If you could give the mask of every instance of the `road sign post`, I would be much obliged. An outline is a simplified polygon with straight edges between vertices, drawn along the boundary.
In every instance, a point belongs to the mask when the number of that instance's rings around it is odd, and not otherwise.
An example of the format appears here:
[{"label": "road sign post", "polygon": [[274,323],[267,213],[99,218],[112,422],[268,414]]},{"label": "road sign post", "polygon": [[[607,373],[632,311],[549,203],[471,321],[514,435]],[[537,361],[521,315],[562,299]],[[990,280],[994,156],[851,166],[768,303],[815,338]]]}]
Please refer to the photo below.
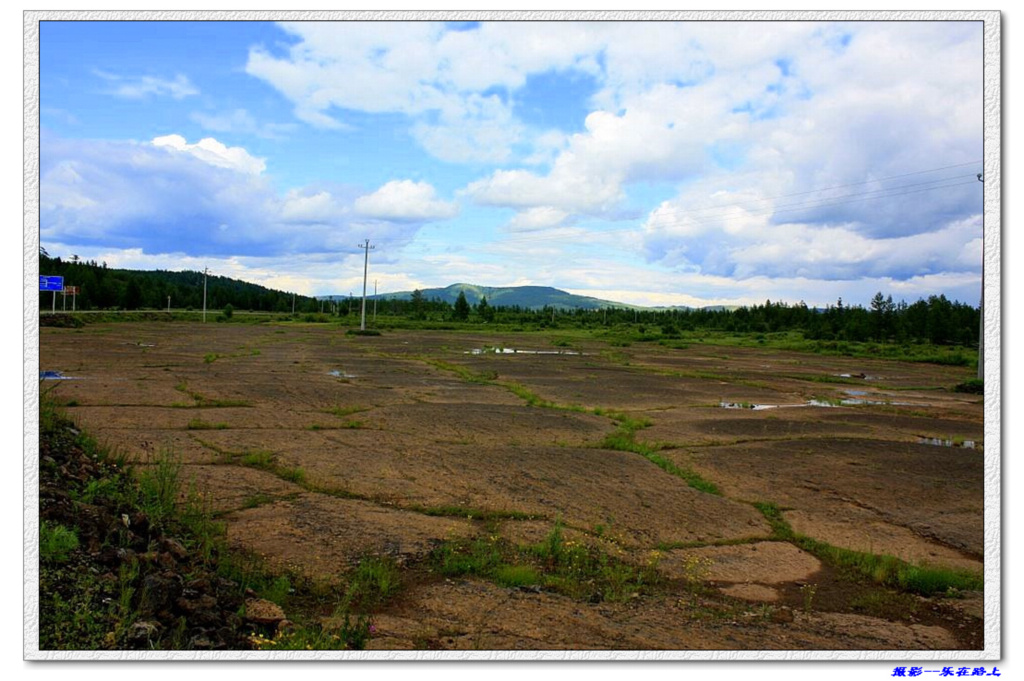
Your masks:
[{"label": "road sign post", "polygon": [[55,313],[55,308],[56,292],[64,290],[63,276],[48,276],[40,275],[40,291],[52,291],[52,307],[51,311]]}]

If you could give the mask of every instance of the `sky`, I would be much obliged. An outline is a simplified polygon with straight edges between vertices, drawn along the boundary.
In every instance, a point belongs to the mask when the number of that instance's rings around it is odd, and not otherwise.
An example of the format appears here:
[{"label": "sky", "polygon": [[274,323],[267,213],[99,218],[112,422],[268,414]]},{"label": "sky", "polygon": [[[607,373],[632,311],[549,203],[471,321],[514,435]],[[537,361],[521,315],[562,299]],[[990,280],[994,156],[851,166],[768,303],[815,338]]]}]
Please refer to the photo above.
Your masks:
[{"label": "sky", "polygon": [[771,301],[866,305],[877,291],[908,301],[939,294],[976,305],[981,293],[982,247],[983,25],[979,22],[337,22],[333,23],[45,21],[40,25],[40,243],[51,255],[82,258],[133,269],[202,270],[312,296],[361,292],[365,240],[370,240],[369,285],[383,293],[463,282],[489,286],[547,285],[586,295],[639,305],[744,305]]}]

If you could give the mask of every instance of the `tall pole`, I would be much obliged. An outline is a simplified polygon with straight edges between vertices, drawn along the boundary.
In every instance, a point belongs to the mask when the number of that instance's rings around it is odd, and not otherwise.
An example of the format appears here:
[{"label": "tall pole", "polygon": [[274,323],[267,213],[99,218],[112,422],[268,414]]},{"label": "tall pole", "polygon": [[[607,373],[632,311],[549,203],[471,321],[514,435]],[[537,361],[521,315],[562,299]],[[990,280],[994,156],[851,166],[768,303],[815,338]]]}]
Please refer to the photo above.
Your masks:
[{"label": "tall pole", "polygon": [[296,314],[295,313],[295,309],[296,295],[293,291],[292,311],[292,315]]},{"label": "tall pole", "polygon": [[172,296],[168,296],[167,299],[168,304],[167,306],[167,310],[169,314],[171,309],[170,307],[171,297]]},{"label": "tall pole", "polygon": [[207,284],[208,268],[204,268],[204,283],[203,306],[203,322],[205,323],[206,319],[207,301]]},{"label": "tall pole", "polygon": [[[984,376],[983,372],[984,354],[984,248],[983,250],[982,273],[982,285],[981,298],[979,306],[979,347],[977,376],[978,380],[983,380]],[[978,173],[977,178],[980,182],[984,183],[983,173]],[[984,224],[983,226],[983,237],[984,235]],[[984,193],[982,197],[984,203]]]},{"label": "tall pole", "polygon": [[368,272],[368,256],[369,250],[373,250],[374,246],[370,245],[369,239],[365,239],[365,244],[360,244],[359,247],[364,249],[364,276],[362,302],[361,315],[361,324],[360,329],[365,331],[366,303],[367,274]]},{"label": "tall pole", "polygon": [[377,309],[377,280],[375,279],[374,291],[373,312],[373,320],[375,324]]}]

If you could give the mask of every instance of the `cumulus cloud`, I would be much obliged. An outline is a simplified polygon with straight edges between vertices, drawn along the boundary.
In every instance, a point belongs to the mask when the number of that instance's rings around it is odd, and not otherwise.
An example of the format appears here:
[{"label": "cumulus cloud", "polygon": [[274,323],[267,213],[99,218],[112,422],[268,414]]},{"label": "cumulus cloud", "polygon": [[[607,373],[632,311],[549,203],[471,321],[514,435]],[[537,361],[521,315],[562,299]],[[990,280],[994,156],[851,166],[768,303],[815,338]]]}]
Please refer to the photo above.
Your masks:
[{"label": "cumulus cloud", "polygon": [[[84,247],[138,249],[149,255],[181,252],[191,256],[207,255],[265,257],[302,253],[309,258],[318,253],[355,252],[355,244],[364,237],[385,240],[395,249],[409,242],[420,224],[382,217],[370,222],[354,220],[352,203],[355,193],[351,188],[301,188],[280,195],[257,169],[263,170],[244,149],[213,143],[190,145],[177,135],[167,136],[161,144],[64,139],[44,133],[41,146],[40,191],[41,240],[50,243],[75,243]],[[443,202],[432,201],[419,209],[448,210]]]},{"label": "cumulus cloud", "polygon": [[560,226],[569,215],[567,211],[548,206],[537,206],[518,213],[510,221],[507,226],[509,230],[523,232],[540,230]]},{"label": "cumulus cloud", "polygon": [[395,180],[387,183],[374,192],[356,199],[354,205],[356,212],[368,218],[406,222],[422,222],[449,219],[458,215],[459,210],[457,204],[436,199],[435,188],[427,182],[414,182],[410,180]]},{"label": "cumulus cloud", "polygon": [[213,138],[205,138],[194,144],[189,144],[182,135],[172,134],[152,139],[152,145],[156,147],[163,147],[187,153],[211,165],[257,176],[267,168],[264,159],[256,158],[250,155],[243,147],[229,147]]}]

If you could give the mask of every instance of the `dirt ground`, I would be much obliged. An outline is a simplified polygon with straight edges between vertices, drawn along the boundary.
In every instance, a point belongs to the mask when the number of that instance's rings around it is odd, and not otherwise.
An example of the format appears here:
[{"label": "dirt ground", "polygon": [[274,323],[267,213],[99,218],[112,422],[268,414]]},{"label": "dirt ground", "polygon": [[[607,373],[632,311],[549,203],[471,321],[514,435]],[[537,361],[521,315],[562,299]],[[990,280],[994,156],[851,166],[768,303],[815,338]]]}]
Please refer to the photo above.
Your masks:
[{"label": "dirt ground", "polygon": [[[327,325],[153,323],[92,324],[81,329],[41,328],[40,371],[60,371],[67,379],[41,382],[93,436],[140,465],[170,451],[227,525],[229,540],[276,565],[318,578],[340,578],[366,554],[388,554],[407,567],[402,594],[375,615],[374,648],[491,649],[975,649],[983,646],[979,593],[955,600],[882,593],[787,542],[776,541],[756,503],[775,503],[795,532],[843,548],[894,556],[915,564],[983,570],[984,443],[982,398],[948,390],[972,373],[963,368],[704,345],[675,350],[648,343],[616,348],[595,339],[556,347],[556,335],[393,331],[378,337],[353,337]],[[501,587],[478,578],[446,579],[423,569],[423,558],[441,541],[493,532],[521,545],[541,540],[558,521],[573,535],[638,562],[657,550],[667,589],[620,604],[579,602],[552,592]],[[716,485],[721,495],[705,493],[636,452],[601,447],[621,424],[620,413],[649,424],[634,433],[635,442],[657,451],[661,458]],[[472,352],[497,347],[521,352]],[[682,587],[696,579],[704,590]]]}]

